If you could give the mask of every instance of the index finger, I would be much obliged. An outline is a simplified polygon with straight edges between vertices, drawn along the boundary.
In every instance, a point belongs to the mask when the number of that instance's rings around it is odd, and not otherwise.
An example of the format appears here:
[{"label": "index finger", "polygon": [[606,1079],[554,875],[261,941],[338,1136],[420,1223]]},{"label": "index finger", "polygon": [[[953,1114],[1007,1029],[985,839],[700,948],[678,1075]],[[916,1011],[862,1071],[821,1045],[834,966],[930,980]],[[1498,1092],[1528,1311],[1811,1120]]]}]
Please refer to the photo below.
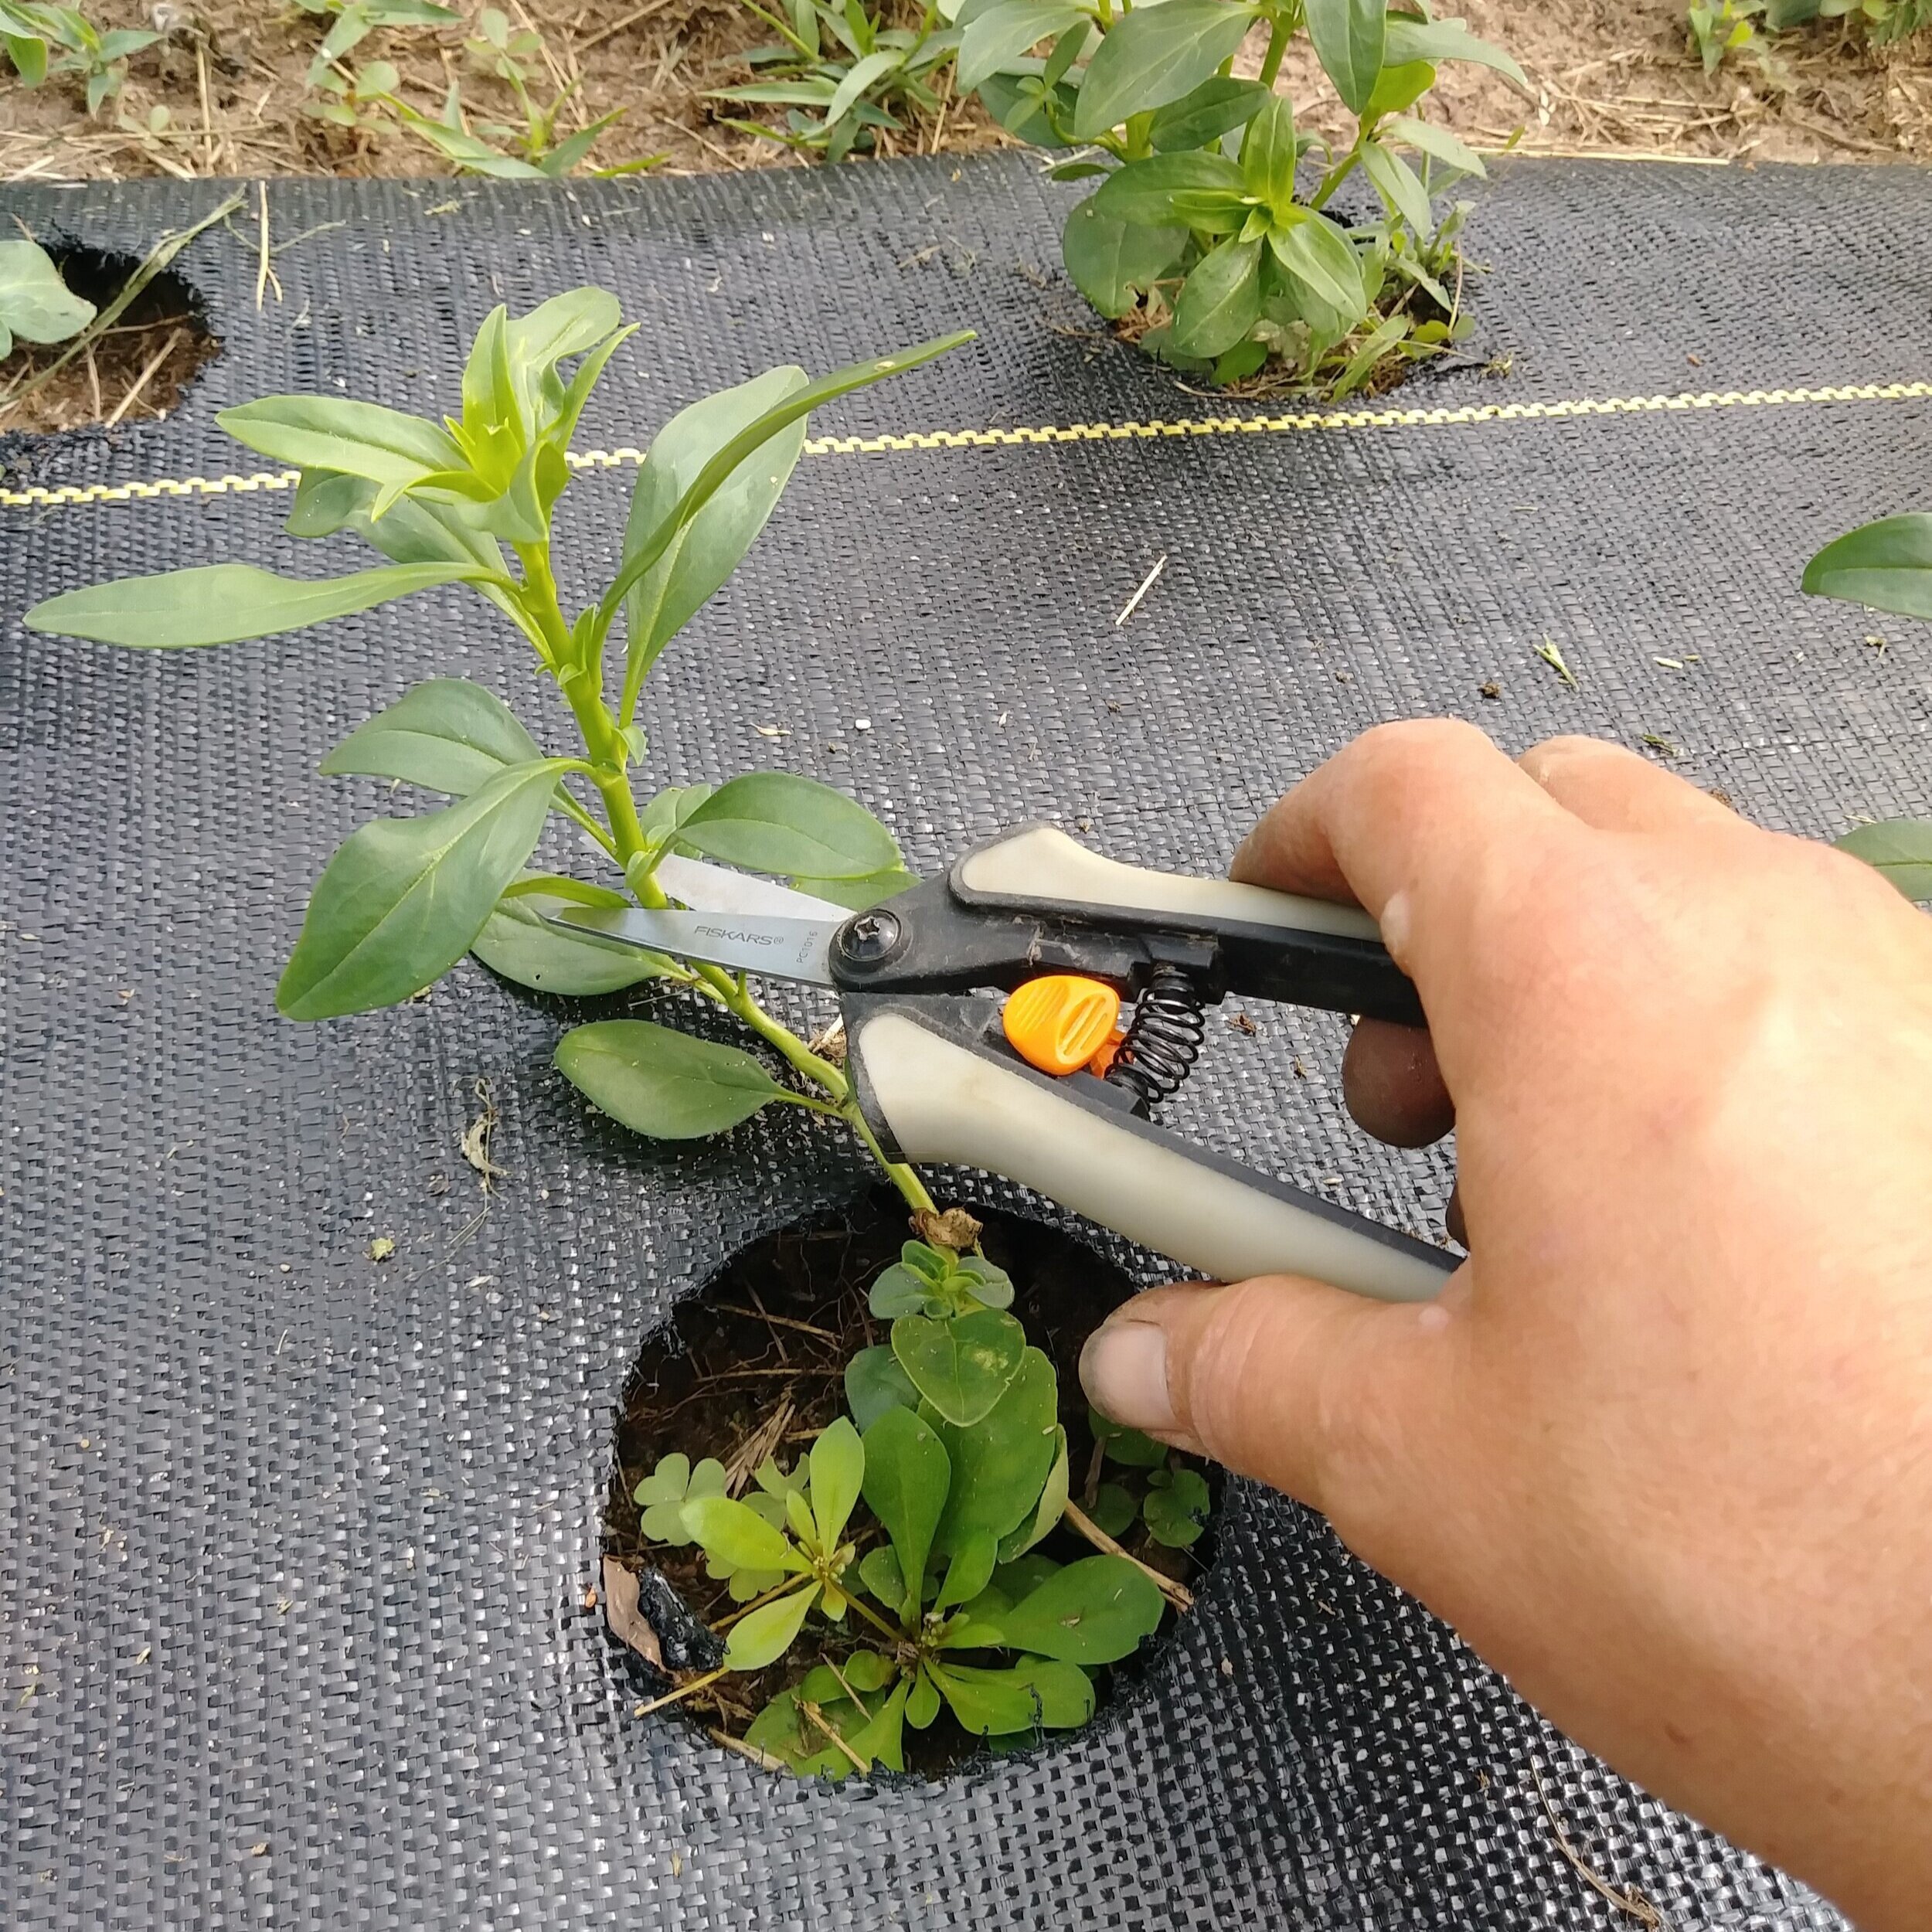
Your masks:
[{"label": "index finger", "polygon": [[1361,905],[1378,920],[1389,951],[1427,995],[1432,961],[1440,964],[1444,944],[1460,948],[1477,907],[1492,900],[1500,875],[1525,846],[1580,827],[1525,770],[1473,726],[1446,719],[1382,725],[1357,738],[1291,790],[1261,818],[1236,855],[1230,875],[1241,882]]}]

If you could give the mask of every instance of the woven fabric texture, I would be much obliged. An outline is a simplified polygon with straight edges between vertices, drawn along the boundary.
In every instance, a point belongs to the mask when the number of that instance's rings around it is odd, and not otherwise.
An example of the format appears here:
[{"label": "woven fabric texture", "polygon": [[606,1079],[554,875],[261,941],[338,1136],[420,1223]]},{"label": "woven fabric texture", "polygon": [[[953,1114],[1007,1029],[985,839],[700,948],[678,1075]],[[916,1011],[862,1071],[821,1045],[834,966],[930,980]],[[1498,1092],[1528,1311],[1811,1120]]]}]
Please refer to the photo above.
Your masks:
[{"label": "woven fabric texture", "polygon": [[[934,1786],[833,1789],[768,1778],[665,1717],[634,1719],[634,1685],[585,1595],[596,1580],[613,1409],[641,1338],[736,1245],[862,1184],[851,1150],[808,1120],[758,1121],[713,1145],[652,1146],[589,1115],[549,1063],[567,1009],[518,996],[472,964],[406,1008],[318,1027],[279,1021],[271,993],[313,876],[354,822],[408,803],[314,767],[350,727],[427,675],[477,677],[568,738],[509,629],[452,591],[255,646],[152,657],[30,636],[18,615],[32,597],[115,574],[234,558],[312,573],[322,560],[281,532],[286,493],[0,508],[0,1922],[57,1932],[140,1927],[1049,1927],[1434,1932],[1630,1925],[1566,1861],[1552,1821],[1607,1884],[1638,1886],[1678,1932],[1825,1932],[1826,1908],[1594,1765],[1304,1512],[1237,1485],[1200,1605],[1128,1698],[1072,1740]],[[1512,747],[1579,730],[1652,747],[1765,823],[1813,834],[1932,804],[1923,637],[1796,592],[1804,558],[1842,529],[1919,500],[1927,429],[1920,285],[1932,203],[1907,171],[1732,172],[1546,163],[1502,168],[1475,216],[1473,353],[1390,399],[1398,409],[1872,386],[1866,400],[811,456],[748,563],[667,655],[645,706],[655,773],[685,782],[781,764],[846,786],[890,821],[920,867],[1024,818],[1056,819],[1120,858],[1207,871],[1291,779],[1374,721],[1435,712],[1475,717]],[[1237,416],[1110,342],[1060,275],[1056,226],[1070,197],[1014,158],[530,190],[467,183],[275,183],[268,198],[282,297],[257,308],[253,227],[210,230],[179,262],[225,347],[170,421],[0,448],[10,492],[254,471],[213,416],[257,394],[309,389],[440,412],[482,315],[594,280],[643,324],[593,404],[585,445],[635,448],[683,402],[781,360],[819,369],[970,324],[975,344],[815,421],[824,437]],[[1205,1141],[1420,1233],[1438,1224],[1445,1159],[1372,1150],[1344,1121],[1333,1020],[1260,1009],[1255,1038],[1222,1029],[1170,1118]],[[167,183],[12,190],[8,206],[39,234],[138,255],[221,191]],[[614,556],[629,477],[622,466],[580,475],[561,513],[569,592]],[[504,1180],[485,1199],[457,1145],[488,1096]],[[699,1023],[645,989],[632,1009]]]}]

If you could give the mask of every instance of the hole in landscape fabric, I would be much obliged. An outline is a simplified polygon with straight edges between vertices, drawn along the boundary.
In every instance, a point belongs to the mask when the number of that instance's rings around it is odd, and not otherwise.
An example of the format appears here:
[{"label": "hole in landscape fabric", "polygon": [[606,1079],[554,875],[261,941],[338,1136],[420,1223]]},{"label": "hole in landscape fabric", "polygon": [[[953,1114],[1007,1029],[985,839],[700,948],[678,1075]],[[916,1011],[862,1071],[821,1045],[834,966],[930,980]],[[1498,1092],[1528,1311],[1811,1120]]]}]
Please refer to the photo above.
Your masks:
[{"label": "hole in landscape fabric", "polygon": [[[39,344],[20,338],[0,363],[0,437],[13,432],[45,434],[94,426],[155,419],[172,413],[201,369],[220,353],[221,344],[207,327],[200,299],[187,281],[171,269],[162,269],[140,289],[124,310],[104,328],[95,325],[64,340]],[[104,313],[141,264],[135,257],[84,248],[49,247],[48,253],[70,293]]]},{"label": "hole in landscape fabric", "polygon": [[[648,1721],[684,1721],[752,1745],[771,1767],[842,1774],[858,1767],[829,1740],[825,1715],[859,1720],[904,1681],[913,1716],[903,1732],[904,1770],[934,1777],[978,1756],[1078,1735],[1079,1723],[1038,1706],[1021,1730],[977,1736],[944,1705],[923,1727],[913,1643],[879,1628],[904,1624],[863,1582],[892,1553],[878,1517],[862,1502],[850,1522],[852,1601],[836,1622],[815,1611],[791,1648],[761,1669],[723,1669],[724,1640],[758,1597],[715,1569],[696,1542],[667,1543],[663,1508],[652,1509],[666,1458],[683,1458],[692,1496],[709,1486],[756,1502],[777,1468],[804,1479],[814,1438],[862,1402],[849,1397],[845,1367],[861,1350],[883,1343],[889,1326],[868,1307],[868,1288],[897,1257],[909,1232],[902,1202],[883,1189],[752,1242],[647,1338],[629,1376],[617,1420],[605,1521],[605,1578],[618,1573],[624,1625]],[[1056,1572],[1113,1549],[1141,1566],[1135,1583],[1158,1611],[1158,1628],[1104,1664],[1083,1664],[1094,1716],[1143,1676],[1212,1561],[1217,1474],[1131,1433],[1096,1426],[1077,1380],[1078,1355],[1091,1331],[1134,1290],[1121,1268],[1063,1232],[1005,1212],[975,1206],[985,1257],[1012,1277],[1014,1315],[1053,1365],[1072,1510],[1030,1549],[996,1568],[975,1607],[1014,1602]],[[961,1655],[966,1673],[1014,1661],[996,1648]],[[944,1573],[936,1558],[923,1592],[930,1604]],[[930,1608],[924,1628],[932,1630],[957,1610]],[[663,1669],[641,1661],[655,1649]]]}]

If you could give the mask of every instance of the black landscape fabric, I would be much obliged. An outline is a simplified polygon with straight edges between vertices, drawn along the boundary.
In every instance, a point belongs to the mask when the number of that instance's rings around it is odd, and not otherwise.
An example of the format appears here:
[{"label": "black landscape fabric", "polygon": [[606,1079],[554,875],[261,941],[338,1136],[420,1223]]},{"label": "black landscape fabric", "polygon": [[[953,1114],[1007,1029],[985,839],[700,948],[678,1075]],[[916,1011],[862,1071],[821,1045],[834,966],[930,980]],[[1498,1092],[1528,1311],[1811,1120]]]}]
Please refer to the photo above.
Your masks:
[{"label": "black landscape fabric", "polygon": [[[736,1246],[862,1183],[851,1148],[789,1112],[708,1145],[651,1145],[591,1116],[549,1063],[566,1009],[520,997],[473,964],[406,1008],[319,1026],[278,1020],[271,993],[313,877],[352,823],[413,803],[314,769],[349,729],[425,675],[468,675],[562,726],[509,628],[452,590],[255,646],[150,657],[27,634],[18,615],[34,597],[113,575],[235,558],[313,573],[325,560],[281,534],[285,490],[0,508],[0,1923],[32,1927],[1090,1927],[1457,1932],[1634,1924],[1569,1859],[1650,1900],[1675,1932],[1794,1932],[1839,1923],[1806,1894],[1615,1779],[1552,1732],[1423,1612],[1349,1559],[1317,1519],[1237,1485],[1199,1607],[1128,1696],[1072,1740],[934,1785],[828,1787],[769,1777],[667,1716],[634,1719],[638,1682],[592,1608],[614,1408],[641,1339]],[[747,565],[670,651],[645,705],[655,774],[684,782],[781,764],[846,786],[886,818],[921,868],[1019,820],[1056,819],[1120,858],[1211,871],[1281,789],[1359,729],[1392,716],[1460,713],[1513,747],[1580,730],[1649,748],[1765,823],[1813,834],[1932,805],[1926,634],[1797,593],[1804,558],[1844,528],[1923,501],[1930,196],[1917,172],[1539,163],[1500,169],[1473,221],[1472,352],[1389,398],[1389,423],[1054,442],[1014,440],[810,456]],[[635,447],[684,402],[783,360],[818,369],[971,325],[975,344],[815,420],[821,437],[1164,423],[1290,410],[1199,396],[1107,339],[1058,268],[1062,190],[1012,157],[548,189],[457,183],[277,182],[267,196],[279,288],[257,303],[258,209],[199,240],[179,263],[225,348],[168,422],[4,447],[9,492],[257,470],[213,422],[223,404],[301,389],[440,413],[484,313],[597,281],[642,324],[594,403],[583,446]],[[1172,1119],[1206,1142],[1419,1233],[1440,1225],[1447,1161],[1372,1150],[1343,1120],[1332,1019],[1260,1009],[1254,1038],[1222,1026]],[[219,199],[207,183],[10,189],[5,209],[39,235],[134,255]],[[585,472],[562,512],[571,593],[615,554],[631,471]],[[486,1197],[457,1143],[488,1105],[502,1181]],[[1579,413],[1575,403],[1743,391],[1787,399]]]}]

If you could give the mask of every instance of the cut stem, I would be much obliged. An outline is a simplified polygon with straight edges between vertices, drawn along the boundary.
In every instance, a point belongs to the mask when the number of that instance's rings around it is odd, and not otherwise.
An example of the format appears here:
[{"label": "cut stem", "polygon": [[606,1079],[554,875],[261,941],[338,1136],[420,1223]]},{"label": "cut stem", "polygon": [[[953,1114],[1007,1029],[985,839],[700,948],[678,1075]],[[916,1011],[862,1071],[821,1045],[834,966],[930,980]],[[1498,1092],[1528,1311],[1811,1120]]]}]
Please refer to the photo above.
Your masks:
[{"label": "cut stem", "polygon": [[634,1707],[633,1716],[641,1717],[679,1702],[705,1689],[728,1674],[728,1667],[721,1666],[661,1696]]}]

